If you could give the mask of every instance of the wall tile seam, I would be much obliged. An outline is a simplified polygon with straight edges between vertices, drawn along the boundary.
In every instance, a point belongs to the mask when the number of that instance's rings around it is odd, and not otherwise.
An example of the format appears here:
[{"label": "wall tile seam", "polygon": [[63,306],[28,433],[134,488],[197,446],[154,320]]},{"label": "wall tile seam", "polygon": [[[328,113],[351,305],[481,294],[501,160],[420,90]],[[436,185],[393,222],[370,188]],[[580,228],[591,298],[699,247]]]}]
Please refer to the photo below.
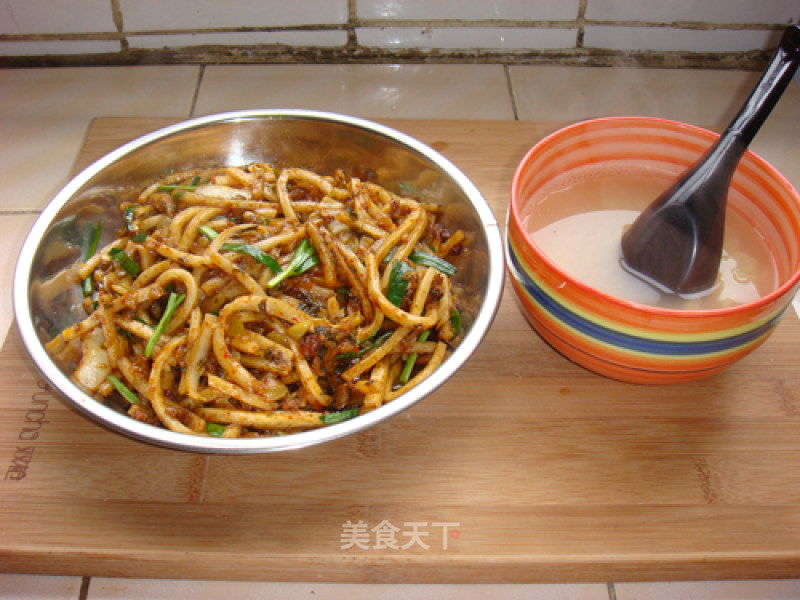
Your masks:
[{"label": "wall tile seam", "polygon": [[20,68],[147,65],[291,65],[314,64],[362,64],[377,65],[422,64],[473,65],[477,64],[514,65],[552,65],[606,68],[612,67],[708,69],[763,71],[769,55],[761,51],[705,52],[681,51],[642,51],[581,48],[509,52],[505,50],[491,52],[478,50],[474,52],[405,50],[401,52],[359,48],[304,48],[270,47],[265,53],[263,47],[226,47],[223,51],[218,47],[200,47],[172,49],[135,49],[128,51],[92,53],[17,55],[0,55],[0,68]]},{"label": "wall tile seam", "polygon": [[333,25],[311,25],[268,27],[235,27],[150,30],[79,33],[44,33],[0,34],[0,41],[8,42],[19,41],[110,41],[123,41],[128,37],[159,35],[163,36],[195,34],[236,33],[274,33],[346,31],[350,33],[358,29],[375,28],[414,28],[467,29],[471,28],[556,29],[570,29],[607,26],[637,28],[665,28],[707,31],[772,31],[781,30],[786,26],[782,24],[754,24],[750,23],[718,24],[699,22],[682,22],[664,23],[640,21],[587,20],[526,22],[521,24],[515,22],[488,20],[484,21],[444,22],[427,21],[404,24],[394,23],[390,25],[366,21],[355,26],[349,24]]},{"label": "wall tile seam", "polygon": [[[324,60],[343,60],[355,62],[390,60],[457,61],[464,59],[470,62],[478,61],[482,58],[515,60],[529,58],[606,58],[611,59],[628,58],[635,59],[644,55],[668,59],[724,60],[729,59],[762,60],[769,55],[769,50],[737,50],[717,51],[683,50],[625,49],[594,47],[550,48],[534,49],[516,48],[466,48],[462,49],[409,47],[389,49],[370,46],[359,46],[352,48],[342,45],[326,47],[292,46],[280,43],[251,45],[246,44],[219,46],[211,45],[183,46],[159,49],[149,48],[132,48],[111,53],[110,57],[125,58],[145,55],[160,56],[173,65],[175,59],[185,59],[188,55],[201,57],[223,52],[230,63],[240,62],[245,63],[255,60],[275,60],[293,63],[312,57]],[[247,57],[235,51],[252,50],[257,54]],[[8,56],[0,55],[0,59],[24,59],[24,56]],[[69,59],[69,55],[62,55],[61,60]],[[77,58],[83,55],[73,55]]]},{"label": "wall tile seam", "polygon": [[204,33],[215,32],[255,32],[337,30],[347,30],[361,27],[380,28],[398,28],[421,27],[444,28],[483,28],[487,27],[508,28],[572,28],[583,25],[668,28],[698,30],[768,30],[781,29],[792,23],[754,23],[742,22],[718,23],[690,20],[665,22],[641,20],[609,19],[589,19],[580,17],[575,19],[557,20],[535,20],[479,19],[464,20],[456,19],[398,20],[357,19],[342,23],[326,23],[271,26],[245,26],[172,28],[158,29],[126,30],[121,22],[116,31],[100,32],[68,32],[50,33],[46,32],[10,34],[0,34],[4,38],[15,38],[32,36],[52,38],[78,36],[133,35],[173,34],[192,32]]}]

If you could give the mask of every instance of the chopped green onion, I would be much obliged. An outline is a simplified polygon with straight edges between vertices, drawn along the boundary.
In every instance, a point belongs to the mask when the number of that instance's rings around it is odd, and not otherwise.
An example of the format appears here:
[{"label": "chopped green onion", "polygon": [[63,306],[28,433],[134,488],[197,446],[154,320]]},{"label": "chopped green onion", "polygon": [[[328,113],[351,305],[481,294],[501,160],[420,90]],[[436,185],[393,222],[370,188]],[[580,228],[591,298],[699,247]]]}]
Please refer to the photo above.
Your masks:
[{"label": "chopped green onion", "polygon": [[139,205],[133,205],[125,209],[124,214],[124,220],[126,227],[127,231],[131,232],[135,230],[134,223],[134,214]]},{"label": "chopped green onion", "polygon": [[111,383],[114,388],[127,400],[132,404],[136,404],[140,403],[138,396],[121,381],[116,377],[112,375],[108,375],[106,379]]},{"label": "chopped green onion", "polygon": [[157,188],[158,191],[171,191],[175,190],[192,191],[196,190],[196,186],[191,185],[175,184],[170,184],[168,185],[162,185]]},{"label": "chopped green onion", "polygon": [[368,345],[361,351],[361,355],[362,354],[371,350],[383,344],[393,333],[392,331],[388,331],[383,333],[377,337]]},{"label": "chopped green onion", "polygon": [[89,245],[88,250],[87,248],[86,259],[91,258],[95,254],[96,254],[102,229],[102,222],[98,221],[96,225],[93,228],[90,226],[91,233]]},{"label": "chopped green onion", "polygon": [[461,332],[462,328],[462,318],[460,313],[456,307],[452,307],[450,319],[451,324],[453,328],[453,333],[457,336]]},{"label": "chopped green onion", "polygon": [[185,192],[190,191],[195,191],[201,180],[200,176],[195,176],[192,180],[190,184],[186,184],[164,185],[157,187],[158,191],[171,191],[176,190],[178,193],[174,195],[174,198],[180,198]]},{"label": "chopped green onion", "polygon": [[150,358],[158,340],[167,326],[174,313],[180,304],[186,297],[172,292],[169,297],[166,308],[149,341],[144,352],[146,357]]},{"label": "chopped green onion", "polygon": [[268,288],[274,287],[289,277],[300,274],[319,264],[320,262],[315,249],[308,238],[304,238],[297,247],[291,259],[284,269],[280,272],[267,283]]},{"label": "chopped green onion", "polygon": [[450,276],[454,276],[457,272],[457,268],[449,262],[439,257],[423,251],[418,251],[415,250],[409,255],[409,259],[413,262],[420,265],[434,268],[444,274]]},{"label": "chopped green onion", "polygon": [[223,425],[209,422],[206,426],[206,432],[210,435],[216,437],[220,437],[224,434],[226,427]]},{"label": "chopped green onion", "polygon": [[[409,355],[399,376],[399,380],[402,385],[406,384],[410,378],[411,373],[418,357],[418,353],[413,353]],[[430,330],[425,330],[419,335],[418,340],[420,342],[426,341],[430,334]]]},{"label": "chopped green onion", "polygon": [[112,248],[109,252],[112,258],[118,262],[127,273],[133,277],[138,276],[140,269],[139,265],[135,263],[125,251],[120,248]]},{"label": "chopped green onion", "polygon": [[140,233],[131,238],[133,242],[140,243],[144,242],[147,238],[147,233]]},{"label": "chopped green onion", "polygon": [[340,353],[335,358],[336,361],[349,360],[360,357],[364,354],[382,344],[391,336],[393,332],[389,331],[382,334],[376,338],[369,344],[355,352]]},{"label": "chopped green onion", "polygon": [[197,187],[201,180],[200,176],[195,176],[192,181],[188,184],[167,184],[158,186],[157,191],[170,191],[174,190],[189,191],[194,191]]},{"label": "chopped green onion", "polygon": [[388,283],[386,295],[387,299],[395,305],[399,307],[402,301],[409,284],[406,275],[414,270],[403,261],[395,261],[392,266]]},{"label": "chopped green onion", "polygon": [[398,185],[398,190],[402,193],[408,196],[417,197],[421,195],[420,191],[414,186],[412,184],[405,182],[399,182]]},{"label": "chopped green onion", "polygon": [[[84,262],[96,254],[102,229],[102,222],[98,221],[95,227],[89,226],[88,246],[85,253]],[[93,291],[93,284],[92,273],[83,280],[82,286],[84,298],[92,295]]]},{"label": "chopped green onion", "polygon": [[209,239],[212,240],[218,236],[218,232],[208,225],[203,225],[198,227],[198,230]]},{"label": "chopped green onion", "polygon": [[[301,274],[316,266],[320,264],[320,261],[316,253],[314,253],[306,257],[297,267],[294,271],[294,274]],[[313,252],[313,246],[312,249]]]},{"label": "chopped green onion", "polygon": [[342,422],[358,416],[359,412],[359,408],[351,408],[353,409],[348,409],[337,412],[321,414],[320,418],[323,424],[328,425]]},{"label": "chopped green onion", "polygon": [[224,251],[231,251],[243,254],[249,256],[270,269],[273,273],[277,274],[281,272],[281,268],[278,262],[274,258],[257,247],[249,244],[241,243],[224,243],[221,248]]},{"label": "chopped green onion", "polygon": [[391,261],[395,254],[397,250],[397,246],[395,246],[390,249],[387,253],[382,262],[382,264],[387,264]]}]

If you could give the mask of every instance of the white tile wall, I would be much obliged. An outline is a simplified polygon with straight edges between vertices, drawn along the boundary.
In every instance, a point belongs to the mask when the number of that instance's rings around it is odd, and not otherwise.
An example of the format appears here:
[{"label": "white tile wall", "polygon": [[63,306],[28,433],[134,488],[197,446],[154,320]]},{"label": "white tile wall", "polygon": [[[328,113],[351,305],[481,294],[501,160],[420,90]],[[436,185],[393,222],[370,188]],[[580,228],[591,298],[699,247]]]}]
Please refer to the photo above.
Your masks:
[{"label": "white tile wall", "polygon": [[348,34],[344,31],[330,31],[288,31],[266,32],[219,33],[212,32],[200,33],[187,33],[167,35],[152,34],[132,35],[127,38],[130,48],[147,49],[174,48],[208,45],[230,46],[235,47],[265,44],[283,44],[288,46],[305,47],[328,47],[345,45]]},{"label": "white tile wall", "polygon": [[741,30],[699,30],[664,27],[659,28],[647,27],[634,27],[595,25],[589,25],[585,28],[584,41],[584,48],[598,48],[618,50],[638,50],[671,51],[689,50],[695,52],[735,52],[765,49],[776,45],[781,35],[781,31]]},{"label": "white tile wall", "polygon": [[577,17],[579,4],[578,0],[560,0],[556,2],[552,0],[479,0],[475,1],[453,0],[357,0],[357,17],[367,19],[450,19],[471,20],[494,19],[527,20],[571,20]]},{"label": "white tile wall", "polygon": [[114,24],[109,0],[0,0],[0,34],[45,33],[69,33],[74,32],[83,33],[116,31]]},{"label": "white tile wall", "polygon": [[104,53],[118,53],[121,49],[120,42],[115,40],[35,40],[33,41],[0,41],[0,56],[31,56],[54,55],[84,55]]},{"label": "white tile wall", "polygon": [[446,49],[521,50],[573,48],[576,43],[576,29],[541,28],[537,29],[477,27],[473,28],[450,28],[386,27],[384,28],[359,28],[356,33],[359,45],[367,47],[392,48]]},{"label": "white tile wall", "polygon": [[119,0],[126,31],[153,31],[169,29],[195,29],[241,27],[260,27],[317,24],[341,24],[347,20],[347,0],[298,0],[284,1],[242,0],[226,0],[222,2],[215,0]]},{"label": "white tile wall", "polygon": [[637,0],[588,0],[585,17],[594,20],[621,20],[654,22],[699,21],[715,23],[797,23],[800,16],[800,4],[795,0]]},{"label": "white tile wall", "polygon": [[[79,61],[83,54],[113,53],[130,63],[139,63],[138,49],[169,50],[161,54],[168,63],[186,57],[175,49],[198,52],[198,60],[213,56],[225,62],[255,62],[264,57],[283,59],[282,46],[325,48],[329,59],[345,62],[354,57],[384,56],[407,49],[440,50],[442,58],[466,50],[480,50],[499,55],[523,50],[548,52],[557,57],[572,56],[573,61],[588,58],[607,63],[606,55],[634,50],[681,53],[685,65],[705,64],[691,53],[740,53],[772,46],[783,24],[800,22],[800,0],[339,0],[0,0],[0,57],[73,56]],[[758,63],[758,57],[733,56],[748,68]],[[196,46],[219,46],[201,56]],[[356,31],[356,46],[348,45],[351,31]],[[277,31],[254,32],[250,30],[272,28]],[[226,46],[236,50],[226,53]]]}]

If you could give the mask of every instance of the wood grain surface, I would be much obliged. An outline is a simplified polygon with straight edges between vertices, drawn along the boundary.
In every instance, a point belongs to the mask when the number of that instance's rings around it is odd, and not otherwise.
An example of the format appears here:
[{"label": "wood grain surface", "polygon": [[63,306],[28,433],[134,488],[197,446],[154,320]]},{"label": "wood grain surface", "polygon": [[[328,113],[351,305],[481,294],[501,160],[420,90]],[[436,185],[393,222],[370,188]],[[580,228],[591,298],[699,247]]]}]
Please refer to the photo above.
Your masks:
[{"label": "wood grain surface", "polygon": [[[112,434],[74,412],[45,387],[13,330],[0,354],[0,534],[0,570],[11,572],[173,578],[377,582],[512,582],[800,577],[800,374],[800,323],[792,310],[762,348],[727,371],[704,381],[667,387],[645,387],[614,382],[578,368],[548,347],[526,324],[508,287],[496,319],[483,344],[460,373],[433,395],[395,419],[345,439],[294,452],[255,456],[202,456],[156,448]],[[440,150],[467,173],[488,199],[503,224],[511,174],[528,147],[558,125],[532,122],[442,121],[386,121]],[[127,140],[170,122],[164,119],[106,118],[93,121],[76,169]]]}]

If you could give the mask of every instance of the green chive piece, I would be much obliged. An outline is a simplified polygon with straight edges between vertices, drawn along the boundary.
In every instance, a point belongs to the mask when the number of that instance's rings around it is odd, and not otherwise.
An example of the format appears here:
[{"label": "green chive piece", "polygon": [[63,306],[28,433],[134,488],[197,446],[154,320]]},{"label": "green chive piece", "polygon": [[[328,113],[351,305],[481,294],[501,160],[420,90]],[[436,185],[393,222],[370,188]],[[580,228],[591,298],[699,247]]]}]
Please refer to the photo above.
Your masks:
[{"label": "green chive piece", "polygon": [[[409,355],[399,376],[399,380],[402,385],[406,384],[410,378],[411,373],[416,363],[418,356],[416,352]],[[425,330],[419,335],[418,340],[420,342],[426,341],[430,334],[430,330]]]},{"label": "green chive piece", "polygon": [[109,252],[112,258],[118,262],[127,273],[133,277],[138,276],[140,269],[139,265],[135,263],[125,251],[120,248],[112,248]]},{"label": "green chive piece", "polygon": [[417,353],[412,353],[407,359],[401,372],[398,378],[401,385],[405,385],[408,381],[410,377],[411,372],[415,364],[418,357]]},{"label": "green chive piece", "polygon": [[171,191],[175,190],[192,191],[196,189],[196,186],[191,185],[177,184],[170,184],[158,186],[157,191]]},{"label": "green chive piece", "polygon": [[365,353],[383,344],[393,333],[392,331],[388,331],[383,333],[377,337],[368,345],[364,349],[360,351],[360,355],[361,354]]},{"label": "green chive piece", "polygon": [[385,332],[376,338],[369,344],[359,350],[360,351],[354,352],[340,353],[335,358],[336,361],[349,360],[360,357],[369,351],[381,345],[394,333],[390,331],[389,332]]},{"label": "green chive piece", "polygon": [[300,274],[319,264],[319,258],[314,247],[308,238],[304,238],[297,247],[291,259],[284,269],[280,272],[267,283],[268,288],[274,287],[289,277]]},{"label": "green chive piece", "polygon": [[208,225],[203,225],[198,227],[198,230],[210,240],[214,239],[218,236],[218,232]]},{"label": "green chive piece", "polygon": [[395,261],[392,266],[387,288],[386,296],[389,301],[396,306],[400,306],[409,284],[406,275],[414,270],[403,261]]},{"label": "green chive piece", "polygon": [[[102,222],[99,220],[95,226],[89,225],[88,246],[87,246],[84,258],[84,262],[96,254],[102,229]],[[84,298],[92,295],[93,291],[93,280],[91,274],[83,280],[82,286]]]},{"label": "green chive piece", "polygon": [[409,255],[409,259],[413,262],[420,265],[434,268],[444,274],[450,276],[454,276],[457,272],[457,268],[446,260],[432,254],[422,251],[415,250]]},{"label": "green chive piece", "polygon": [[136,404],[140,403],[138,396],[120,380],[113,375],[108,375],[106,379],[122,396],[132,404]]},{"label": "green chive piece", "polygon": [[127,231],[131,232],[135,230],[134,214],[139,205],[133,205],[125,209],[124,214],[124,220],[126,227]]},{"label": "green chive piece", "polygon": [[224,243],[221,248],[224,251],[231,251],[243,254],[249,256],[270,269],[273,273],[278,274],[282,271],[279,264],[274,258],[257,247],[249,244],[241,243]]},{"label": "green chive piece", "polygon": [[342,422],[358,416],[359,412],[359,408],[353,408],[335,412],[322,414],[320,418],[323,424],[328,425]]},{"label": "green chive piece", "polygon": [[201,176],[195,176],[189,184],[169,184],[158,186],[157,191],[171,191],[175,190],[184,191],[194,191],[198,186],[201,181]]},{"label": "green chive piece", "polygon": [[450,321],[454,331],[454,335],[458,335],[462,329],[462,318],[460,313],[456,307],[452,307]]},{"label": "green chive piece", "polygon": [[206,426],[206,432],[210,435],[216,437],[220,437],[224,434],[226,427],[223,425],[209,422]]},{"label": "green chive piece", "polygon": [[98,221],[96,225],[93,228],[90,224],[89,229],[91,233],[89,237],[89,245],[86,254],[86,259],[90,258],[96,254],[102,229],[102,222]]},{"label": "green chive piece", "polygon": [[398,182],[398,190],[403,194],[407,196],[413,197],[417,197],[421,196],[420,191],[413,185],[409,183],[405,182]]},{"label": "green chive piece", "polygon": [[169,296],[166,308],[147,345],[145,351],[145,356],[150,358],[158,340],[167,326],[174,313],[177,309],[181,302],[185,299],[185,295],[179,295],[173,292]]}]

